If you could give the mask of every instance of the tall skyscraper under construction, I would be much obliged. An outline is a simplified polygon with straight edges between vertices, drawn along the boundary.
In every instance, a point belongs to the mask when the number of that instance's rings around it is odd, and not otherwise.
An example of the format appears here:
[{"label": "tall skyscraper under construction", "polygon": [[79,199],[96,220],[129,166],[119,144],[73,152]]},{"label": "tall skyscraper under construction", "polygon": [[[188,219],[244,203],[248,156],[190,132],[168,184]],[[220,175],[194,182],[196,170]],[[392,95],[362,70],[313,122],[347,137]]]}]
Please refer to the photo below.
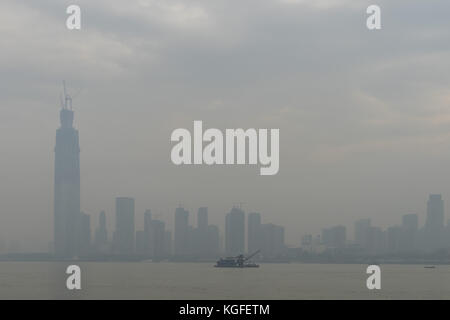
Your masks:
[{"label": "tall skyscraper under construction", "polygon": [[54,187],[54,244],[55,254],[59,256],[72,258],[78,256],[80,247],[79,234],[81,220],[80,203],[80,152],[78,131],[73,127],[74,113],[72,109],[72,101],[69,95],[65,92],[60,113],[60,119],[61,125],[56,132],[55,160]]}]

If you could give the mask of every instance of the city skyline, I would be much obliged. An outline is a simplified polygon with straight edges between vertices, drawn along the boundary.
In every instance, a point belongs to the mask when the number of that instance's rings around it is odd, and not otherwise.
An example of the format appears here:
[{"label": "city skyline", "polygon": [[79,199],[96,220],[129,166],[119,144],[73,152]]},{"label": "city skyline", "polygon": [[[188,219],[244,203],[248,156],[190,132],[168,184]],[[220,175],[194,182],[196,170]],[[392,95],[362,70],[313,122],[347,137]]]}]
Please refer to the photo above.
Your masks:
[{"label": "city skyline", "polygon": [[[52,247],[56,258],[76,258],[80,256],[113,255],[124,257],[136,255],[146,256],[156,260],[170,258],[181,261],[194,258],[215,258],[222,253],[230,257],[248,253],[259,252],[263,259],[280,259],[289,257],[288,251],[291,246],[285,244],[285,228],[271,223],[264,225],[259,212],[251,212],[247,215],[242,208],[242,204],[234,205],[229,212],[225,214],[225,223],[222,234],[217,226],[209,224],[208,207],[198,207],[196,228],[189,218],[190,214],[181,204],[174,211],[173,240],[171,230],[166,228],[165,222],[154,218],[151,209],[146,209],[143,215],[144,221],[143,228],[138,228],[136,222],[135,197],[115,197],[115,227],[109,240],[105,211],[100,212],[94,240],[92,242],[91,216],[81,211],[80,192],[80,149],[78,131],[73,127],[74,117],[71,95],[67,94],[64,82],[64,95],[60,113],[61,127],[56,131],[54,201],[54,239]],[[423,226],[419,228],[419,218],[417,214],[406,214],[402,216],[401,225],[389,226],[384,230],[380,227],[372,226],[370,217],[359,219],[354,224],[354,236],[352,240],[347,236],[347,227],[340,225],[324,228],[319,236],[303,235],[300,246],[292,246],[305,252],[318,253],[331,251],[340,254],[349,252],[358,255],[405,254],[432,252],[442,249],[450,250],[450,218],[445,224],[444,202],[441,194],[430,194],[427,203],[426,218]]]},{"label": "city skyline", "polygon": [[[79,0],[86,19],[81,30],[71,31],[65,27],[67,3],[53,1],[37,2],[6,0],[0,4],[4,44],[1,54],[2,82],[0,132],[1,165],[0,170],[0,236],[7,247],[20,242],[23,251],[46,251],[53,236],[53,151],[61,79],[68,79],[68,91],[74,94],[75,123],[80,132],[81,154],[81,211],[94,216],[105,210],[108,230],[113,230],[116,196],[135,197],[136,213],[149,208],[173,230],[173,211],[180,202],[192,213],[200,206],[209,207],[209,222],[224,229],[224,216],[235,203],[242,202],[246,212],[260,212],[266,221],[286,226],[286,243],[297,245],[305,233],[319,234],[324,227],[342,224],[350,230],[357,219],[371,216],[372,224],[384,227],[395,225],[403,214],[417,213],[421,225],[425,220],[428,194],[442,194],[443,199],[450,199],[449,73],[448,44],[450,3],[442,0],[430,4],[421,0],[378,1],[383,13],[383,30],[369,31],[366,26],[368,1],[319,0],[315,1],[255,0],[240,5],[228,1],[194,2],[178,6],[176,1],[141,1],[121,2]],[[206,128],[280,128],[280,171],[276,176],[260,177],[256,167],[236,166],[175,166],[170,160],[170,134],[177,128],[190,128],[194,120],[202,120]],[[138,225],[144,222],[140,214],[135,217]],[[448,200],[444,211],[450,212]]]},{"label": "city skyline", "polygon": [[169,318],[282,317],[283,310],[295,315],[312,301],[391,300],[450,300],[450,34],[450,0],[248,0],[75,0],[0,0],[0,300],[148,300],[150,314],[160,310]]},{"label": "city skyline", "polygon": [[[146,209],[143,215],[144,220],[143,231],[136,223],[135,197],[115,197],[115,227],[109,240],[105,211],[100,212],[94,243],[92,240],[91,217],[80,210],[80,150],[78,131],[73,127],[74,115],[71,96],[67,94],[64,82],[64,92],[63,103],[60,113],[61,126],[57,131],[55,153],[54,241],[53,246],[55,255],[70,257],[103,253],[130,255],[139,254],[148,255],[156,259],[160,258],[215,257],[223,253],[230,256],[261,251],[261,255],[266,258],[286,254],[288,248],[298,245],[287,245],[285,241],[285,227],[272,224],[263,224],[260,213],[256,212],[245,213],[241,203],[233,206],[229,212],[224,215],[225,221],[222,233],[217,225],[209,224],[208,207],[198,207],[196,226],[190,219],[190,212],[180,205],[174,211],[173,235],[164,221],[153,218],[151,209]],[[319,236],[303,235],[300,248],[315,251],[314,244],[326,248],[344,250],[351,244],[358,246],[368,254],[432,251],[450,246],[450,218],[445,224],[444,203],[441,194],[429,194],[424,225],[419,228],[419,215],[410,213],[403,215],[401,225],[390,226],[385,229],[371,225],[371,218],[361,218],[354,223],[354,238],[348,237],[346,227],[342,225],[323,228]]]},{"label": "city skyline", "polygon": [[[222,253],[231,256],[260,250],[262,243],[261,233],[264,228],[272,230],[270,234],[279,234],[280,239],[277,252],[282,252],[289,247],[297,247],[298,244],[286,244],[284,227],[271,224],[262,224],[261,215],[257,212],[245,213],[242,209],[242,204],[234,205],[228,213],[223,214],[224,222],[222,231],[215,225],[208,224],[208,207],[198,207],[197,228],[189,216],[190,212],[180,205],[175,210],[172,240],[172,230],[166,227],[167,222],[152,218],[151,209],[146,209],[143,215],[143,230],[139,230],[139,225],[135,221],[135,197],[116,197],[114,228],[108,230],[106,213],[103,209],[98,216],[98,225],[92,226],[92,216],[81,211],[80,190],[80,149],[78,133],[74,126],[74,112],[72,108],[72,99],[64,86],[64,95],[60,113],[61,126],[57,131],[54,163],[55,167],[54,198],[54,240],[49,244],[50,252],[54,252],[56,256],[74,257],[82,254],[103,253],[128,254],[155,254],[160,257],[202,255],[211,257]],[[413,229],[417,232],[421,231],[426,239],[422,245],[413,248],[427,250],[450,246],[450,235],[444,235],[450,227],[450,219],[445,222],[444,203],[441,194],[429,194],[423,227],[419,227],[419,214],[402,214],[402,226],[387,226],[383,246],[389,248],[401,227]],[[323,227],[316,244],[334,247],[343,248],[352,243],[376,252],[382,252],[371,247],[378,245],[366,243],[369,230],[380,238],[384,231],[379,227],[372,227],[370,218],[361,218],[355,222],[353,240],[348,236],[346,226]],[[314,237],[310,234],[301,234],[300,248],[307,242],[314,243]],[[203,242],[213,242],[213,249],[202,249]],[[149,242],[157,242],[157,247],[149,249]],[[149,240],[151,230],[159,237]],[[264,246],[273,247],[272,243]],[[17,248],[19,244],[13,243]],[[267,248],[262,251],[268,252]]]}]

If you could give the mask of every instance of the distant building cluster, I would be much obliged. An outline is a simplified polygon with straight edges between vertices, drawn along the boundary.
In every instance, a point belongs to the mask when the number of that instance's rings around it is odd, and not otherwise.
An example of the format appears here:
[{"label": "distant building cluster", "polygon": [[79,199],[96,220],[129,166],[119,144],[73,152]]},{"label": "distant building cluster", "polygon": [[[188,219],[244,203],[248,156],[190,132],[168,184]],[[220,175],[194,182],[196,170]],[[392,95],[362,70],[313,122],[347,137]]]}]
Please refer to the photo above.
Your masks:
[{"label": "distant building cluster", "polygon": [[126,197],[117,197],[115,204],[115,229],[110,237],[106,225],[106,215],[104,211],[100,213],[98,223],[93,239],[91,239],[91,231],[90,216],[84,213],[80,215],[81,219],[80,246],[77,256],[86,257],[101,256],[112,256],[125,258],[136,257],[147,258],[155,260],[170,259],[178,261],[209,259],[216,259],[219,255],[236,256],[247,252],[251,253],[256,251],[260,252],[259,258],[268,259],[276,258],[285,253],[284,228],[273,224],[262,224],[260,213],[249,213],[248,218],[247,248],[246,243],[245,212],[236,206],[225,216],[225,245],[223,249],[221,245],[219,227],[208,223],[208,207],[199,207],[197,214],[197,224],[195,228],[189,224],[189,211],[181,207],[176,208],[174,216],[174,231],[173,240],[171,231],[166,229],[165,222],[153,218],[150,210],[144,211],[144,221],[143,230],[135,230],[135,199]]},{"label": "distant building cluster", "polygon": [[[188,259],[216,258],[222,252],[221,248],[219,228],[208,223],[208,207],[198,208],[196,228],[189,224],[189,212],[180,206],[175,210],[173,242],[171,231],[167,230],[165,222],[153,218],[150,210],[144,211],[144,223],[143,230],[135,230],[135,199],[127,197],[117,197],[115,204],[115,228],[110,240],[108,234],[105,211],[100,213],[98,224],[92,240],[90,216],[80,211],[80,151],[77,131],[73,126],[74,115],[70,96],[65,95],[64,104],[60,113],[61,127],[57,129],[55,153],[54,214],[54,252],[56,256],[65,258],[113,255],[124,257],[137,256],[158,259],[170,258],[183,260]],[[263,257],[275,257],[284,251],[284,228],[271,224],[262,224],[259,213],[253,213],[249,215],[248,238],[248,251],[260,250]],[[225,216],[225,246],[224,251],[227,255],[235,256],[246,253],[245,225],[245,214],[239,207],[235,207]]]},{"label": "distant building cluster", "polygon": [[370,219],[361,219],[355,222],[354,227],[354,238],[352,242],[348,240],[345,226],[336,226],[329,228],[323,229],[320,236],[307,235],[303,237],[301,247],[306,251],[318,253],[318,252],[331,251],[343,253],[357,253],[361,255],[404,255],[416,253],[430,253],[450,248],[450,221],[444,224],[444,203],[441,195],[437,194],[431,194],[428,199],[425,223],[422,227],[419,227],[419,218],[417,214],[407,214],[402,216],[401,224],[382,229],[381,227],[373,226]]},{"label": "distant building cluster", "polygon": [[98,225],[95,234],[95,240],[91,245],[90,250],[86,252],[81,253],[85,255],[113,255],[126,256],[139,255],[155,259],[160,259],[167,257],[171,254],[171,235],[170,231],[166,230],[164,222],[153,218],[150,210],[144,211],[144,229],[135,231],[135,201],[133,198],[119,197],[116,201],[115,229],[110,242],[106,225],[106,216],[104,212],[100,213]]},{"label": "distant building cluster", "polygon": [[287,248],[285,244],[285,234],[284,227],[273,224],[262,223],[260,213],[248,213],[246,229],[246,215],[240,206],[234,206],[225,216],[225,226],[223,242],[217,226],[209,224],[207,207],[198,208],[196,227],[189,223],[190,213],[181,206],[175,209],[173,234],[166,227],[165,222],[153,218],[150,210],[145,210],[143,229],[135,230],[135,199],[126,197],[115,198],[115,229],[110,237],[108,232],[105,212],[100,212],[98,224],[92,240],[90,216],[80,211],[80,153],[78,132],[73,126],[74,115],[70,96],[66,95],[60,113],[61,126],[56,131],[54,198],[54,237],[53,250],[55,257],[70,258],[84,256],[105,256],[126,257],[137,256],[146,258],[183,260],[216,258],[223,253],[231,257],[259,251],[259,259],[276,260],[287,258],[303,258],[316,253],[349,254],[362,256],[375,255],[397,255],[421,252],[425,253],[450,248],[450,223],[444,224],[444,205],[441,195],[430,195],[427,205],[427,213],[424,226],[419,228],[418,216],[414,214],[403,215],[400,225],[390,227],[384,230],[372,224],[370,219],[362,219],[355,222],[353,241],[347,238],[346,226],[335,226],[321,230],[322,234],[317,236],[307,235],[302,238],[301,246],[297,248]]},{"label": "distant building cluster", "polygon": [[195,228],[189,225],[189,212],[183,208],[181,206],[175,210],[174,243],[174,255],[178,258],[198,257],[202,258],[209,257],[213,257],[217,256],[220,250],[219,230],[217,226],[208,224],[208,208],[202,207],[198,209],[197,218],[197,227]]}]

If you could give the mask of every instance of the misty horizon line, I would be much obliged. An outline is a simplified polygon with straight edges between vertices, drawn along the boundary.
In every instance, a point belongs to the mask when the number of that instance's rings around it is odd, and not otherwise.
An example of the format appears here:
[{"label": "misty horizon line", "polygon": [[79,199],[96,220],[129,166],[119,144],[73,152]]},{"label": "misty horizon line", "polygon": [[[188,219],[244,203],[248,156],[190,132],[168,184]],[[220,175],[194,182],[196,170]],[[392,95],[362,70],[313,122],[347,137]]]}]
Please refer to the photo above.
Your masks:
[{"label": "misty horizon line", "polygon": [[[232,205],[230,210],[235,209],[241,210],[247,217],[253,213],[260,214],[260,212],[253,210],[246,211],[242,206],[242,204],[235,204]],[[337,227],[343,227],[347,228],[347,224],[352,224],[352,222],[348,223],[342,223],[331,225],[321,227],[321,231]],[[181,204],[177,205],[174,210],[181,209],[185,210],[189,213],[189,218],[193,217],[195,217],[195,213],[191,210],[186,210],[187,207]],[[151,220],[160,221],[166,223],[171,219],[166,217],[161,218],[160,214],[156,214],[156,218]],[[359,221],[366,220],[371,221],[373,217],[361,216],[353,221],[353,224]],[[195,223],[197,219],[189,219],[188,227],[196,227]],[[374,228],[387,229],[398,226],[400,224],[396,224],[383,227],[373,226]],[[136,198],[129,196],[118,196],[114,199],[131,199],[135,200]],[[401,214],[399,218],[410,215],[421,217],[418,213]],[[223,240],[224,234],[223,228],[219,228],[221,240]],[[306,233],[302,233],[302,238],[313,235],[313,233],[308,232]],[[419,231],[426,227],[426,222],[423,222],[418,228]],[[4,239],[0,233],[0,245],[5,246]],[[144,226],[144,223],[135,223],[135,227],[140,227]],[[93,218],[94,214],[86,214],[83,209],[80,213],[88,215],[88,216]],[[286,244],[287,247],[295,247],[299,244]],[[354,236],[352,239],[347,239],[348,243],[355,242]],[[142,215],[143,217],[146,212],[152,211],[151,209],[145,209]],[[107,211],[102,210],[96,215],[99,216]],[[429,193],[430,196],[440,196],[440,194]],[[209,209],[209,206],[199,206],[198,209],[204,208]],[[450,228],[450,219],[448,219],[446,225]],[[230,212],[219,214],[223,217],[225,216]],[[210,224],[218,227],[222,224]],[[173,232],[173,227],[167,231]],[[14,251],[6,252],[7,253],[14,253]],[[268,222],[267,224],[272,224],[274,223]],[[114,228],[108,228],[113,231]],[[15,239],[11,242],[17,242]],[[108,218],[112,218],[110,214]],[[293,228],[290,224],[289,228]],[[136,232],[140,230],[136,228]],[[52,244],[51,240],[48,244]],[[0,252],[2,251],[0,246]]]}]

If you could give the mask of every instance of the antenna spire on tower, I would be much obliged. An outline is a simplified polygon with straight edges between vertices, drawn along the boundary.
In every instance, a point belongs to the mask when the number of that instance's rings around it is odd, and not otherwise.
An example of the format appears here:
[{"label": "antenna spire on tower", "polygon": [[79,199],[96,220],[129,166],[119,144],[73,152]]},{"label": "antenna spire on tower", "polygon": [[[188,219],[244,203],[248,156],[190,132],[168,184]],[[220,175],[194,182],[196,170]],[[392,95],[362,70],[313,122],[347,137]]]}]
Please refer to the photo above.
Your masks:
[{"label": "antenna spire on tower", "polygon": [[63,108],[72,110],[72,97],[67,93],[65,80],[63,80],[64,99],[64,104]]}]

